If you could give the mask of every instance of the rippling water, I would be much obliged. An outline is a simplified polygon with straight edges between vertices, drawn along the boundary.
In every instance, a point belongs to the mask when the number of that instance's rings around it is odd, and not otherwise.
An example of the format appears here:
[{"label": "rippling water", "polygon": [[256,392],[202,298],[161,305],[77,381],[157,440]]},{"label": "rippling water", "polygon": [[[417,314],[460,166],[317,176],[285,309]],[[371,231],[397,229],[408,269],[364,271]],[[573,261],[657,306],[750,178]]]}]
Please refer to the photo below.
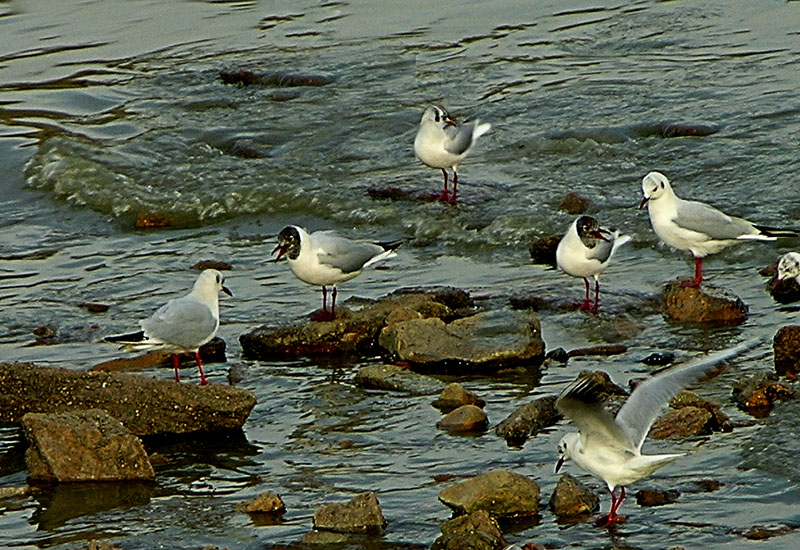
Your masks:
[{"label": "rippling water", "polygon": [[[483,396],[493,425],[530,397],[556,391],[581,368],[606,368],[618,381],[643,370],[638,361],[652,350],[669,349],[687,357],[756,336],[767,338],[797,315],[772,303],[756,271],[798,243],[742,245],[708,261],[708,278],[740,295],[750,306],[750,320],[740,327],[715,329],[670,324],[646,305],[664,282],[692,271],[688,256],[657,245],[645,213],[637,210],[641,176],[655,168],[670,176],[678,193],[772,225],[799,225],[800,187],[796,181],[800,127],[800,4],[793,2],[453,2],[416,5],[393,0],[365,5],[345,2],[0,2],[0,306],[0,358],[84,368],[118,354],[99,342],[103,335],[125,329],[192,283],[194,262],[214,258],[234,264],[227,279],[237,298],[223,301],[221,335],[229,345],[229,364],[210,366],[212,381],[225,384],[228,366],[242,365],[245,386],[260,398],[241,438],[164,443],[158,450],[171,460],[159,468],[157,485],[83,490],[67,487],[0,504],[0,546],[77,547],[87,538],[109,536],[126,548],[225,546],[245,549],[297,542],[307,530],[315,507],[375,489],[389,522],[384,541],[429,546],[449,512],[437,500],[436,474],[470,475],[505,467],[538,479],[546,499],[555,483],[551,465],[561,428],[511,450],[492,433],[465,439],[439,433],[430,400],[357,390],[350,383],[356,365],[252,362],[239,358],[238,335],[267,320],[294,321],[319,305],[317,290],[300,285],[283,265],[265,264],[278,230],[289,222],[365,238],[408,240],[397,258],[343,286],[341,296],[381,296],[400,286],[451,284],[489,298],[525,292],[579,299],[581,282],[529,263],[527,248],[532,239],[562,232],[572,219],[556,208],[569,190],[592,199],[596,216],[635,237],[605,274],[605,311],[596,317],[556,311],[541,314],[547,348],[623,343],[629,353],[602,361],[585,359],[546,373],[540,386],[519,377],[469,378],[462,381]],[[782,406],[767,420],[704,440],[648,447],[678,449],[691,454],[640,485],[681,490],[679,503],[658,509],[627,505],[631,518],[614,541],[590,524],[559,526],[545,510],[538,525],[522,526],[508,538],[562,546],[663,548],[665,543],[690,547],[744,544],[731,530],[756,524],[800,524],[798,482],[793,472],[797,445],[791,406]],[[462,181],[459,205],[371,198],[368,189],[394,187],[413,192],[438,192],[441,174],[416,162],[411,145],[421,112],[431,102],[443,103],[457,118],[480,118],[494,124],[459,170]],[[326,76],[333,82],[317,87],[240,86],[222,83],[219,72],[230,68]],[[703,390],[737,420],[748,420],[730,404],[730,383],[742,375],[771,368],[771,349],[765,342]],[[268,488],[284,496],[289,512],[280,526],[258,527],[232,506]],[[25,482],[22,435],[14,427],[0,430],[0,486]],[[643,130],[664,122],[708,124],[721,130],[710,137],[667,139]],[[59,344],[34,347],[33,329],[53,326]],[[136,231],[134,224],[143,217],[168,220],[170,228]],[[718,491],[704,494],[693,482],[713,478],[726,484]],[[763,544],[782,549],[798,543],[793,534]],[[91,314],[80,303],[109,303],[108,313]]]}]

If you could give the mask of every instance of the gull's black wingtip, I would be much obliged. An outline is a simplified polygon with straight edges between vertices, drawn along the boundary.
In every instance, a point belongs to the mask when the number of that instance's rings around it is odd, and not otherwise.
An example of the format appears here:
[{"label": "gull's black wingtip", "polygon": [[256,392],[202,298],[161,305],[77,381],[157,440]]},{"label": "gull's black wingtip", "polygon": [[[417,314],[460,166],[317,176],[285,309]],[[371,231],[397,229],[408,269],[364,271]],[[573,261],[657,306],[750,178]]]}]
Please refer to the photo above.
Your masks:
[{"label": "gull's black wingtip", "polygon": [[121,335],[116,335],[106,336],[104,339],[105,342],[114,343],[135,343],[143,341],[145,338],[143,329],[137,332]]}]

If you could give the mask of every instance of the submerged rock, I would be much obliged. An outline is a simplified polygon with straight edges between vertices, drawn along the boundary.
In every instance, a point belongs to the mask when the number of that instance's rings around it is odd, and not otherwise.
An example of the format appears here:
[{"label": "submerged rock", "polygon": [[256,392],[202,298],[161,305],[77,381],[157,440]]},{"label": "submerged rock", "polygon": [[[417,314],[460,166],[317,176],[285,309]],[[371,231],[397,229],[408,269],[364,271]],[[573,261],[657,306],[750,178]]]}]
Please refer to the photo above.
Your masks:
[{"label": "submerged rock", "polygon": [[469,514],[482,509],[497,518],[511,518],[538,515],[540,490],[536,482],[522,475],[513,472],[501,470],[496,470],[475,477],[443,489],[439,494],[439,500],[458,514]]},{"label": "submerged rock", "polygon": [[774,527],[755,525],[743,531],[741,530],[734,530],[734,534],[739,534],[745,538],[752,540],[765,540],[777,536],[782,536],[793,532],[798,528],[794,526],[783,525]]},{"label": "submerged rock", "polygon": [[463,405],[474,405],[481,408],[485,406],[485,401],[467,390],[459,382],[454,382],[447,385],[436,400],[431,404],[436,408],[445,413],[452,411]]},{"label": "submerged rock", "polygon": [[787,325],[779,329],[776,333],[773,339],[774,363],[775,370],[778,375],[794,378],[800,373],[800,326],[796,325]]},{"label": "submerged rock", "polygon": [[285,87],[303,87],[307,86],[314,87],[324,86],[331,83],[335,80],[328,75],[304,73],[280,72],[260,73],[246,69],[226,69],[219,72],[219,79],[226,84],[255,85]]},{"label": "submerged rock", "polygon": [[662,311],[673,320],[685,322],[707,323],[717,325],[726,325],[739,324],[747,320],[748,307],[740,298],[723,289],[704,284],[698,288],[683,286],[680,279],[669,283],[665,286],[661,305]]},{"label": "submerged rock", "polygon": [[680,492],[676,490],[652,490],[644,489],[636,492],[635,496],[638,504],[646,507],[667,505],[676,502],[680,496]]},{"label": "submerged rock", "polygon": [[332,504],[323,505],[316,510],[313,516],[313,524],[315,529],[344,533],[382,533],[386,521],[382,513],[375,492],[363,492],[346,503]]},{"label": "submerged rock", "polygon": [[505,439],[508,445],[521,445],[530,437],[535,435],[545,428],[554,425],[561,417],[555,407],[556,396],[544,396],[519,407],[513,412],[495,428],[496,435]]},{"label": "submerged rock", "polygon": [[261,493],[253,499],[241,503],[236,506],[237,509],[250,514],[281,514],[286,511],[285,505],[280,496],[270,491],[266,491]]},{"label": "submerged rock", "polygon": [[30,444],[25,456],[30,477],[35,480],[65,482],[94,481],[154,480],[155,474],[141,441],[133,435],[118,421],[102,410],[94,409],[63,413],[27,413],[22,418],[24,433]]},{"label": "submerged rock", "polygon": [[482,409],[474,405],[467,404],[457,408],[446,415],[437,425],[438,428],[453,433],[471,433],[485,430],[488,425],[488,417]]},{"label": "submerged rock", "polygon": [[588,515],[599,509],[599,497],[592,491],[582,484],[575,478],[569,474],[565,473],[560,478],[551,496],[549,503],[549,507],[552,512],[561,519],[568,519]]},{"label": "submerged rock", "polygon": [[445,522],[441,527],[442,535],[435,540],[430,550],[499,550],[505,547],[506,543],[498,524],[486,511],[478,510],[468,515],[464,515]]},{"label": "submerged rock", "polygon": [[104,410],[119,421],[134,434],[139,436],[163,433],[181,433],[241,428],[256,403],[255,395],[250,391],[217,384],[202,386],[121,373],[87,372],[51,367],[42,367],[29,363],[0,363],[0,421],[12,423],[20,422],[24,414],[31,412],[52,413],[96,408]]},{"label": "submerged rock", "polygon": [[445,386],[444,382],[432,377],[416,373],[397,365],[379,365],[377,366],[366,366],[359,369],[354,378],[355,385],[362,388],[404,392],[413,395],[430,395],[442,391]]},{"label": "submerged rock", "polygon": [[409,363],[415,367],[427,370],[462,372],[480,370],[495,370],[501,367],[541,362],[544,352],[540,323],[535,313],[504,309],[480,313],[448,323],[438,318],[414,319],[389,325],[381,331],[379,343],[390,357]]},{"label": "submerged rock", "polygon": [[794,400],[797,396],[796,390],[780,383],[777,375],[770,373],[762,373],[740,379],[733,385],[732,398],[739,408],[757,418],[767,417],[778,400]]},{"label": "submerged rock", "polygon": [[556,255],[556,251],[562,237],[559,235],[539,239],[535,241],[530,245],[529,250],[530,255],[534,264],[545,265],[553,267],[557,267]]},{"label": "submerged rock", "polygon": [[587,198],[576,192],[569,192],[564,198],[558,208],[560,210],[572,215],[581,214],[587,211],[591,205],[591,201]]}]

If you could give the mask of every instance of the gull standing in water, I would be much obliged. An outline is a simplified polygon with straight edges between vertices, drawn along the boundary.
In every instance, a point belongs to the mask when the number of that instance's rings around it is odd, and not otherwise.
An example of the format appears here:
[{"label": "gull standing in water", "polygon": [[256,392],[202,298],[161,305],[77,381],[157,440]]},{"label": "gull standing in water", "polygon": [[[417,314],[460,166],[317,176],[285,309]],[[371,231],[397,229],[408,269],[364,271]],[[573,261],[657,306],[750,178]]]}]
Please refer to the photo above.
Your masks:
[{"label": "gull standing in water", "polygon": [[[285,256],[294,275],[303,282],[313,285],[322,286],[323,302],[320,320],[331,320],[335,318],[336,284],[349,280],[360,274],[365,267],[395,254],[395,249],[399,247],[402,241],[379,243],[370,243],[351,240],[337,235],[330,231],[317,231],[310,234],[301,227],[291,225],[282,229],[278,236],[278,244],[272,253],[277,253],[276,262]],[[333,285],[330,311],[327,307],[327,287]]]},{"label": "gull standing in water", "polygon": [[[595,377],[582,377],[573,382],[561,393],[556,402],[557,409],[575,424],[579,431],[564,435],[558,445],[558,460],[554,470],[557,474],[566,460],[571,459],[581,468],[607,484],[612,500],[609,514],[597,520],[608,527],[619,521],[617,512],[626,495],[625,486],[644,478],[684,454],[641,455],[642,445],[654,421],[668,401],[682,389],[695,381],[716,365],[754,347],[761,340],[754,340],[663,371],[639,384],[633,391],[614,418],[603,406],[602,387]],[[617,485],[622,488],[618,497],[616,493]]]},{"label": "gull standing in water", "polygon": [[160,308],[150,317],[140,322],[142,330],[129,334],[105,337],[106,341],[120,344],[125,348],[134,350],[157,349],[171,352],[176,382],[180,382],[178,353],[188,352],[193,353],[199,372],[201,385],[209,384],[204,372],[199,351],[200,347],[214,338],[219,327],[219,312],[218,297],[220,290],[233,297],[230,290],[224,286],[224,277],[218,270],[208,269],[202,272],[194,284],[192,291],[183,297],[171,300]]},{"label": "gull standing in water", "polygon": [[[491,123],[481,123],[477,119],[463,125],[459,125],[453,120],[445,109],[439,106],[434,105],[427,108],[423,113],[414,143],[414,150],[418,159],[429,167],[442,169],[444,186],[438,200],[456,203],[458,180],[457,167],[469,152],[477,139],[491,128]],[[453,182],[452,195],[449,194],[447,168],[451,168],[453,172]]]},{"label": "gull standing in water", "polygon": [[791,229],[780,229],[756,224],[741,218],[730,216],[705,203],[680,199],[674,192],[668,179],[660,172],[650,172],[643,178],[642,185],[643,198],[640,204],[640,208],[648,207],[649,215],[653,229],[660,239],[674,248],[692,251],[695,263],[695,279],[681,284],[691,287],[699,287],[702,281],[702,260],[707,255],[716,253],[737,242],[748,240],[770,241],[780,237],[797,237],[798,231]]},{"label": "gull standing in water", "polygon": [[[606,267],[617,248],[630,240],[629,236],[622,235],[617,231],[601,228],[595,218],[583,215],[575,220],[559,243],[556,252],[557,265],[563,271],[571,276],[583,278],[585,285],[585,300],[580,309],[586,311],[597,312],[599,307],[599,275]],[[589,277],[593,277],[595,281],[595,304],[591,307]]]}]

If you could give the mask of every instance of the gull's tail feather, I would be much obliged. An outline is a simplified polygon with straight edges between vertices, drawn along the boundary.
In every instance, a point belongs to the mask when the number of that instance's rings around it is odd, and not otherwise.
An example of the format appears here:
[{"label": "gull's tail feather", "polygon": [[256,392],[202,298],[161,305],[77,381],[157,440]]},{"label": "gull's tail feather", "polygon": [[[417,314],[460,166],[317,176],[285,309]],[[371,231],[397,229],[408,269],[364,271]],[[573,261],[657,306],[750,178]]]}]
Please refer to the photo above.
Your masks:
[{"label": "gull's tail feather", "polygon": [[475,120],[476,124],[472,135],[473,139],[477,139],[491,129],[491,123],[479,123],[479,120]]}]

